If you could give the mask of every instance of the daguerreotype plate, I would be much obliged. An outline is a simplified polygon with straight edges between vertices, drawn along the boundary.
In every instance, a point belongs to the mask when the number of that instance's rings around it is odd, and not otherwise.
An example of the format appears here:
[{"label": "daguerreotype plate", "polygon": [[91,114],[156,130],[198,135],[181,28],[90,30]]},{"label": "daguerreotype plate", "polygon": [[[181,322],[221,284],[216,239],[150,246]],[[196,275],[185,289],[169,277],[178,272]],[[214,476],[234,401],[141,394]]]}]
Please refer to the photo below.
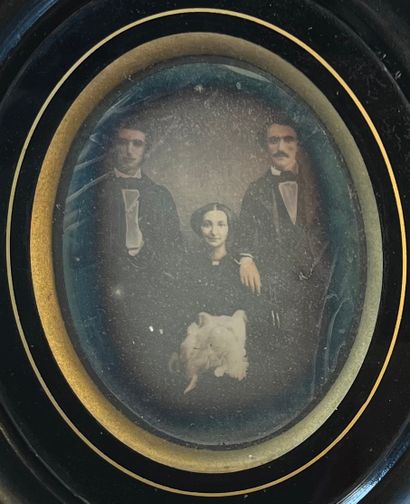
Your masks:
[{"label": "daguerreotype plate", "polygon": [[[400,4],[358,5],[354,1],[321,6],[321,2],[214,2],[155,5],[147,1],[56,3],[34,3],[24,14],[19,1],[3,10],[12,25],[3,28],[0,120],[3,167],[2,195],[4,320],[7,331],[3,342],[1,376],[4,458],[13,451],[13,470],[4,471],[4,495],[32,502],[73,502],[198,501],[205,497],[254,502],[394,502],[406,495],[408,393],[409,389],[406,294],[407,264],[406,208],[409,182],[406,167],[409,151],[408,56],[398,50],[410,32]],[[386,35],[397,21],[395,37]]]}]

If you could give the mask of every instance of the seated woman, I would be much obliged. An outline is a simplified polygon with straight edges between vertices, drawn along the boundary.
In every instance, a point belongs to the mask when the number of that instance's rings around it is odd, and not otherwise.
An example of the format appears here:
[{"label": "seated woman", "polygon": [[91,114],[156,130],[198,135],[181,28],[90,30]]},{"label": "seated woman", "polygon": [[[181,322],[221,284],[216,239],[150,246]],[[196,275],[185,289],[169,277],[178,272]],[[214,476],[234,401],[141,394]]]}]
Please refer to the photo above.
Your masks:
[{"label": "seated woman", "polygon": [[190,287],[193,313],[197,314],[204,311],[213,315],[231,315],[238,309],[245,309],[246,302],[249,298],[239,279],[239,267],[231,252],[235,232],[236,220],[232,211],[225,205],[218,203],[211,203],[196,210],[191,216],[191,226],[193,230],[201,239],[201,249],[199,253],[191,255],[188,266],[188,273],[190,281]]},{"label": "seated woman", "polygon": [[[236,222],[233,212],[226,206],[220,203],[211,203],[196,210],[191,217],[191,227],[201,239],[201,250],[189,257],[183,277],[186,296],[183,303],[184,321],[181,337],[180,363],[182,367],[181,371],[187,374],[185,378],[185,396],[200,397],[202,401],[231,407],[237,406],[241,401],[237,394],[241,391],[246,394],[246,401],[259,395],[258,389],[265,386],[266,370],[262,361],[274,346],[274,337],[271,319],[271,306],[261,297],[254,296],[240,281],[239,266],[232,253]],[[228,354],[222,340],[226,332],[223,326],[232,321],[234,329],[240,334],[246,319],[246,364],[242,363],[240,374],[231,372],[220,353]],[[192,359],[199,361],[197,376],[193,377],[186,369],[192,369]],[[195,333],[202,331],[207,339],[199,341]],[[204,319],[210,325],[208,333],[202,326]],[[197,352],[206,352],[206,344],[209,352],[200,356]],[[224,374],[220,374],[220,368],[227,369]],[[201,316],[202,313],[209,314],[210,318]],[[193,341],[192,348],[189,349],[189,341]],[[215,350],[218,345],[224,350]],[[188,351],[192,353],[187,357]]]}]

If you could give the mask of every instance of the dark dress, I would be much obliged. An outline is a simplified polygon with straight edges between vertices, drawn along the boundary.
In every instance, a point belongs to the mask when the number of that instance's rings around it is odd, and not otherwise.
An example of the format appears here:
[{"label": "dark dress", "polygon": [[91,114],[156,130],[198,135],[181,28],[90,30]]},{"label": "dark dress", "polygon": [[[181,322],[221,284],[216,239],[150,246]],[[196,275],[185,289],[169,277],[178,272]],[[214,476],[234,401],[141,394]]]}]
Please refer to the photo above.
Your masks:
[{"label": "dark dress", "polygon": [[[231,316],[238,310],[244,310],[247,317],[247,330],[246,349],[249,366],[246,378],[240,381],[229,376],[215,377],[211,370],[200,375],[197,387],[184,396],[184,402],[194,408],[199,404],[203,408],[220,413],[237,411],[252,405],[261,395],[265,396],[266,384],[270,382],[267,376],[268,364],[266,357],[273,352],[277,343],[272,323],[270,305],[264,298],[252,294],[240,281],[238,264],[231,255],[227,255],[218,263],[213,264],[209,257],[204,254],[195,254],[188,259],[185,271],[180,316],[182,321],[179,344],[185,339],[187,327],[193,322],[198,322],[198,313],[205,312],[215,316],[227,315]],[[183,375],[179,387],[182,392],[188,383],[187,378]]]},{"label": "dark dress", "polygon": [[207,255],[203,254],[192,255],[187,263],[186,286],[189,295],[187,298],[190,316],[192,321],[196,320],[198,313],[205,312],[215,316],[224,315],[232,315],[236,310],[240,309],[248,311],[251,304],[251,297],[247,289],[241,284],[239,274],[239,266],[232,256],[226,255],[221,261],[213,263]]}]

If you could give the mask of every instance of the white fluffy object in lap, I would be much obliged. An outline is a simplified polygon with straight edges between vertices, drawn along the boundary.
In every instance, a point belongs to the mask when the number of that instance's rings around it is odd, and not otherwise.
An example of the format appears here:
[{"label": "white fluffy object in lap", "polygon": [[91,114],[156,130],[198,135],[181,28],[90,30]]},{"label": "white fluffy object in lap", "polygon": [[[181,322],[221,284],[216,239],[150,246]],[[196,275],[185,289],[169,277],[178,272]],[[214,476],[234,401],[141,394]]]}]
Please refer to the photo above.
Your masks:
[{"label": "white fluffy object in lap", "polygon": [[246,337],[246,313],[242,310],[238,310],[231,316],[214,316],[204,312],[200,313],[198,317],[198,323],[194,322],[188,327],[186,339],[182,342],[180,350],[180,360],[185,369],[186,374],[190,382],[183,393],[187,393],[195,388],[200,374],[209,370],[214,372],[214,376],[221,377],[225,374],[239,380],[245,379],[248,366],[245,347]]}]

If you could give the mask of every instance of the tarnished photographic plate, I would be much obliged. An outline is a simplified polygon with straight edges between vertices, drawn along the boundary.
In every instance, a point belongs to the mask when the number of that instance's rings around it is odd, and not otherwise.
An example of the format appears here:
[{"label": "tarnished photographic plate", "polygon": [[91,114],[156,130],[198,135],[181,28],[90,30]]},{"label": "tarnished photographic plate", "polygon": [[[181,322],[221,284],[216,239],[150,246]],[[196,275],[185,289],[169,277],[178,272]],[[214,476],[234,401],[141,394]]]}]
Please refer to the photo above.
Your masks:
[{"label": "tarnished photographic plate", "polygon": [[[93,79],[71,106],[51,142],[39,178],[33,211],[32,256],[34,286],[48,341],[62,372],[82,402],[101,424],[125,444],[160,463],[198,472],[230,472],[265,464],[295,448],[323,424],[344,397],[360,369],[371,340],[379,304],[382,273],[381,237],[375,200],[362,158],[343,121],[314,85],[283,59],[253,44],[229,36],[202,33],[174,35],[142,45],[118,58]],[[246,276],[249,264],[257,270],[256,280]]]},{"label": "tarnished photographic plate", "polygon": [[[227,10],[194,8],[156,13],[121,26],[98,40],[62,71],[35,118],[18,161],[17,174],[31,161],[37,169],[27,230],[31,289],[42,332],[30,340],[19,301],[13,300],[20,336],[33,370],[60,419],[86,449],[113,471],[144,486],[195,496],[245,495],[279,485],[307,473],[333,453],[359,425],[379,387],[395,346],[403,306],[405,259],[403,215],[394,172],[377,126],[350,82],[316,50],[288,30],[255,16]],[[402,256],[386,249],[385,215],[380,207],[389,208],[396,247]],[[15,286],[14,272],[12,233],[9,229],[9,280]],[[210,27],[199,30],[196,16],[206,16]],[[233,28],[221,29],[222,19]],[[188,29],[177,28],[185,18]]]}]

